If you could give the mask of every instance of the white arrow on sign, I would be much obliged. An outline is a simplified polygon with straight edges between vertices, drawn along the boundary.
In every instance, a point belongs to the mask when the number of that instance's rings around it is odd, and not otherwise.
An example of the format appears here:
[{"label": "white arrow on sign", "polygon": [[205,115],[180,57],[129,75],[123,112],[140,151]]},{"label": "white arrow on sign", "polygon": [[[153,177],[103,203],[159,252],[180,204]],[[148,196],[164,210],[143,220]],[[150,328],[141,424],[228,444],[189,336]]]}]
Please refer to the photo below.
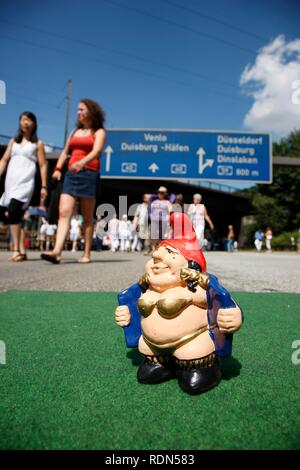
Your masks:
[{"label": "white arrow on sign", "polygon": [[157,163],[153,163],[147,168],[149,169],[153,172],[151,173],[155,173],[158,169],[159,171],[159,167],[155,164]]},{"label": "white arrow on sign", "polygon": [[113,152],[113,150],[111,146],[109,145],[104,151],[106,154],[106,162],[105,171],[108,172],[110,171],[111,155]]},{"label": "white arrow on sign", "polygon": [[200,147],[197,152],[196,152],[199,158],[199,171],[198,169],[199,174],[202,174],[205,168],[208,167],[212,167],[213,163],[214,163],[214,159],[207,159],[205,163],[204,162],[204,157],[206,153],[204,149],[201,147]]}]

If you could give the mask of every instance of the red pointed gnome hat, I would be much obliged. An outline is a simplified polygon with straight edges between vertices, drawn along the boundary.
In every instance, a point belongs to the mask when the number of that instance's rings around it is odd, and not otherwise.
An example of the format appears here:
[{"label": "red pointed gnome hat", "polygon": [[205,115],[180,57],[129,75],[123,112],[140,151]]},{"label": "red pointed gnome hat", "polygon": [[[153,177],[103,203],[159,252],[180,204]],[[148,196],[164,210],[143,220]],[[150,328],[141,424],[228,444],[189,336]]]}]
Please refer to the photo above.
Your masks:
[{"label": "red pointed gnome hat", "polygon": [[189,217],[185,214],[180,212],[173,212],[170,217],[170,222],[173,230],[171,239],[167,239],[162,241],[159,246],[169,245],[178,250],[188,261],[192,260],[197,262],[201,266],[202,272],[206,272],[206,262],[205,258],[201,249],[197,238],[191,221]]}]

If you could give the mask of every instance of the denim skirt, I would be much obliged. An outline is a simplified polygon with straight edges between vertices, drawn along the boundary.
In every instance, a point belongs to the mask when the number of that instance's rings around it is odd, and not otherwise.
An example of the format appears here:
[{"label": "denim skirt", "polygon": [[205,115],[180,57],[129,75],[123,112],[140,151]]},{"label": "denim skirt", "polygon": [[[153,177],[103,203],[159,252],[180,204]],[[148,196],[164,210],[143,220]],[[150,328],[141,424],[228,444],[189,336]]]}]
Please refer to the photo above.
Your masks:
[{"label": "denim skirt", "polygon": [[67,172],[64,179],[62,193],[69,194],[73,196],[82,197],[87,197],[96,198],[97,191],[97,187],[99,183],[99,172],[87,169],[84,169],[79,172],[75,173],[68,171]]}]

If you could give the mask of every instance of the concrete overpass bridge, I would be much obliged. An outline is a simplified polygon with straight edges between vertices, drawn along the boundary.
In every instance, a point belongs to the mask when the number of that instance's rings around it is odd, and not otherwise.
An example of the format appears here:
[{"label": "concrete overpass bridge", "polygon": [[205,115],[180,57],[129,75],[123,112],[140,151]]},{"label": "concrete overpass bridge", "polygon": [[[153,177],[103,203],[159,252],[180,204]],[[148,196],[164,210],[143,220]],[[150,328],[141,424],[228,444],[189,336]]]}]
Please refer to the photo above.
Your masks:
[{"label": "concrete overpass bridge", "polygon": [[[137,179],[129,181],[125,179],[102,179],[97,198],[97,205],[104,203],[112,204],[115,208],[119,216],[124,212],[119,213],[119,196],[127,196],[127,207],[140,202],[144,193],[154,193],[160,185],[167,186],[169,193],[175,194],[182,193],[186,204],[191,203],[193,194],[197,192],[201,193],[203,197],[203,201],[215,226],[216,235],[219,240],[226,237],[227,233],[227,228],[229,224],[233,225],[237,236],[239,236],[242,218],[251,213],[251,205],[249,200],[244,196],[239,193],[236,189],[224,184],[204,182],[187,181],[185,182],[173,180],[141,180]],[[55,167],[61,149],[47,146],[48,175],[49,179]],[[300,165],[300,158],[282,157],[273,157],[273,165],[287,166],[291,167]],[[40,178],[37,171],[36,182],[36,186],[32,201],[32,205],[39,205]],[[0,157],[3,156],[9,136],[0,136]],[[3,178],[0,184],[0,195],[3,190]]]}]

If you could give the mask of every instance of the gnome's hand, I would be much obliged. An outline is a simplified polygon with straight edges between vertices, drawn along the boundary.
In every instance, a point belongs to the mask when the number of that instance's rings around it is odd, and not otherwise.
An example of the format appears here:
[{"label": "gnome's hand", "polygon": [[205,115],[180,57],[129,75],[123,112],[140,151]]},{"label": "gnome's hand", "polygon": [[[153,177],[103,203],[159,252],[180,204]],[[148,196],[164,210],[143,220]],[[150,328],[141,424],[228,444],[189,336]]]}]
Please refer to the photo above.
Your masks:
[{"label": "gnome's hand", "polygon": [[241,310],[237,307],[233,308],[229,308],[219,309],[217,319],[217,321],[220,331],[224,333],[232,333],[236,331],[241,327],[242,323],[242,315]]},{"label": "gnome's hand", "polygon": [[124,305],[116,308],[115,313],[115,320],[118,326],[123,327],[125,327],[129,325],[130,324],[131,316],[128,307],[125,305]]}]

